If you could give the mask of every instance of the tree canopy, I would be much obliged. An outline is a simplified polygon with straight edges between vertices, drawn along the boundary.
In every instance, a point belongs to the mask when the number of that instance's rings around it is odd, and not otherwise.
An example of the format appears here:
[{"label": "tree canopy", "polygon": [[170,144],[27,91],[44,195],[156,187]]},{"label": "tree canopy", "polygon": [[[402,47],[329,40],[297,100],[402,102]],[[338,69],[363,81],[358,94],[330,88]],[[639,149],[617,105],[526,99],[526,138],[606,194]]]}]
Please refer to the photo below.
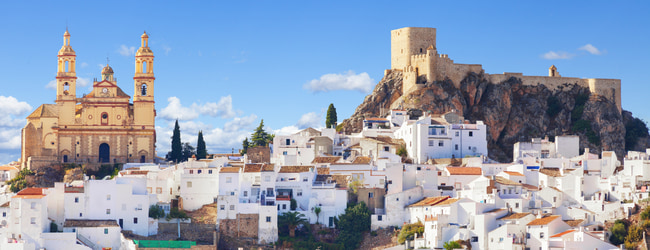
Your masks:
[{"label": "tree canopy", "polygon": [[331,103],[328,108],[326,116],[326,128],[335,128],[337,123],[337,116],[336,109],[333,104],[334,103]]},{"label": "tree canopy", "polygon": [[181,140],[180,129],[178,124],[178,120],[176,120],[175,125],[171,139],[172,139],[171,146],[171,150],[167,155],[166,160],[171,161],[177,162],[181,162],[182,156],[182,145]]},{"label": "tree canopy", "polygon": [[263,119],[262,119],[258,127],[257,127],[252,135],[251,140],[252,140],[253,146],[267,146],[271,140],[268,139],[272,138],[264,129],[264,123]]},{"label": "tree canopy", "polygon": [[346,208],[345,213],[339,216],[335,226],[340,230],[340,232],[336,242],[342,244],[344,249],[357,249],[362,239],[362,233],[370,230],[371,220],[371,215],[369,210],[364,202],[361,202],[355,205],[350,205]]},{"label": "tree canopy", "polygon": [[199,131],[198,136],[197,146],[196,151],[196,158],[197,160],[204,159],[207,157],[207,151],[205,142],[203,136],[202,131]]}]

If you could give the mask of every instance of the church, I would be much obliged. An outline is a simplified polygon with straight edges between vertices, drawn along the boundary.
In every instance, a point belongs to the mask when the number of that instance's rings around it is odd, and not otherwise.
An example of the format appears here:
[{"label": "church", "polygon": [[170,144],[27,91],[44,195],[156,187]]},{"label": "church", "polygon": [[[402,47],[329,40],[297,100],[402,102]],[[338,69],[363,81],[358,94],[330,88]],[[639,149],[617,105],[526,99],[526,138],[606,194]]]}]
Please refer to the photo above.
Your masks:
[{"label": "church", "polygon": [[27,124],[22,130],[21,161],[22,167],[37,168],[56,162],[67,163],[106,163],[153,162],[155,155],[156,132],[155,127],[154,84],[154,55],[148,44],[148,36],[145,32],[141,37],[141,45],[135,55],[135,65],[133,101],[117,84],[113,69],[108,64],[101,70],[101,80],[94,79],[91,93],[78,97],[76,93],[76,54],[70,43],[70,33],[66,30],[63,37],[63,45],[58,54],[56,82],[56,104],[42,104],[27,117]]}]

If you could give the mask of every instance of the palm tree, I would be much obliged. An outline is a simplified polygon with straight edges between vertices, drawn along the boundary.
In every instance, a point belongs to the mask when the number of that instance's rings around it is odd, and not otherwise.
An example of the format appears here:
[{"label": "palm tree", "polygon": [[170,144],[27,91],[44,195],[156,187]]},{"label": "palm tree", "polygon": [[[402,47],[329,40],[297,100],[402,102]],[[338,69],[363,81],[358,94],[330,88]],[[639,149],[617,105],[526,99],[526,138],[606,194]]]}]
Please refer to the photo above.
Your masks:
[{"label": "palm tree", "polygon": [[308,223],[308,222],[304,215],[298,212],[292,211],[290,211],[278,216],[278,223],[283,226],[285,225],[288,227],[289,231],[289,236],[291,237],[295,237],[295,230],[300,224],[304,224]]},{"label": "palm tree", "polygon": [[317,220],[316,224],[319,224],[319,215],[321,212],[321,207],[315,207],[314,210],[314,212],[317,216]]}]

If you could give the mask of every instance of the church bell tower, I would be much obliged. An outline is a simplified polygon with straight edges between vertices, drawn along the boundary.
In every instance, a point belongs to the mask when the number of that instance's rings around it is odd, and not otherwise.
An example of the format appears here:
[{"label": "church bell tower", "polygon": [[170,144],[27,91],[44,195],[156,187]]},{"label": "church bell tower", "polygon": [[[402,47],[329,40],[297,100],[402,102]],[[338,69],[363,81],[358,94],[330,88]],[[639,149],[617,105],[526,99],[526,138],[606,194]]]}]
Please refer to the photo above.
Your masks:
[{"label": "church bell tower", "polygon": [[59,125],[74,124],[76,99],[76,82],[77,78],[75,69],[76,65],[76,55],[70,44],[70,34],[66,28],[64,35],[63,45],[58,54],[58,66],[56,78],[57,90],[57,95],[56,102],[59,107]]},{"label": "church bell tower", "polygon": [[155,117],[154,96],[154,80],[155,80],[153,68],[154,64],[154,56],[152,51],[148,45],[148,36],[145,32],[141,37],[141,46],[136,53],[135,58],[135,67],[134,86],[135,92],[133,96],[134,114],[134,125],[149,129],[155,129],[155,125],[154,121]]}]

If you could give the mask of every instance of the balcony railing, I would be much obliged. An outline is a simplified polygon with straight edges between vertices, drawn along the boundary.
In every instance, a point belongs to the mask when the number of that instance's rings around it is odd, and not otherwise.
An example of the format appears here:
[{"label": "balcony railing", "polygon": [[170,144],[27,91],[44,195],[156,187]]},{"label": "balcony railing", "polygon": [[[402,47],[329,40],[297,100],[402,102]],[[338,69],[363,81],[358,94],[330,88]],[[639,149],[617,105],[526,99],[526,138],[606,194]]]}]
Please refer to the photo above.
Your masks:
[{"label": "balcony railing", "polygon": [[287,195],[278,195],[276,199],[278,201],[287,201],[291,200],[291,197]]}]

